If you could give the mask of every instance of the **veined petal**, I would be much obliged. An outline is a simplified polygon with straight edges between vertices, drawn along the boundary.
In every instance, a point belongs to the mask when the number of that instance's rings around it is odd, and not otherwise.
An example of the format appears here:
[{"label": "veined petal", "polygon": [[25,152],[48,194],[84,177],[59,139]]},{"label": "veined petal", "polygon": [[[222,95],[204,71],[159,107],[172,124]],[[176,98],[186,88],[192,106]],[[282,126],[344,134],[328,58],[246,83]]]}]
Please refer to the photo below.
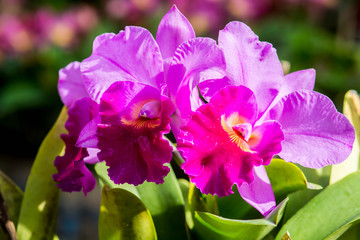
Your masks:
[{"label": "veined petal", "polygon": [[64,156],[58,156],[55,160],[54,164],[59,172],[53,175],[53,179],[58,182],[58,186],[64,191],[79,191],[83,190],[85,194],[94,188],[96,182],[91,172],[85,167],[84,159],[89,155],[85,148],[76,147],[76,142],[83,127],[98,114],[98,105],[89,98],[84,98],[75,102],[72,108],[68,109],[68,119],[64,126],[68,130],[68,134],[61,135],[61,137],[65,143],[65,152]]},{"label": "veined petal", "polygon": [[175,137],[181,126],[177,124],[186,122],[191,112],[197,109],[202,103],[199,97],[197,86],[200,82],[210,79],[222,78],[224,76],[225,64],[223,54],[214,40],[207,38],[195,38],[183,43],[176,51],[167,76],[167,83],[170,99],[175,103],[177,110],[174,114],[177,114],[176,118],[181,119],[181,121],[175,121],[172,125],[172,129],[175,135]]},{"label": "veined petal", "polygon": [[161,54],[158,46],[151,34],[148,30],[138,27],[126,27],[125,31],[121,31],[117,34],[105,34],[98,36],[95,40],[92,55],[81,63],[81,70],[86,88],[91,98],[95,101],[99,103],[103,92],[113,83],[117,81],[133,81],[147,84],[160,89],[160,84],[164,83],[163,74],[163,63]]},{"label": "veined petal", "polygon": [[59,72],[58,91],[62,101],[67,108],[69,108],[78,100],[85,97],[89,97],[82,80],[80,69],[80,62],[72,62],[62,69]]},{"label": "veined petal", "polygon": [[164,60],[164,68],[165,74],[169,67],[171,60],[174,55],[175,51],[180,44],[190,39],[195,38],[195,33],[190,23],[183,14],[179,11],[174,4],[168,12],[162,19],[159,25],[156,37],[156,42],[158,43],[162,56]]},{"label": "veined petal", "polygon": [[239,138],[231,127],[241,123],[251,123],[255,122],[257,114],[257,110],[255,97],[248,88],[241,86],[230,86],[221,90],[211,99],[209,103],[201,106],[196,112],[192,113],[190,119],[185,126],[181,128],[181,132],[178,139],[178,149],[183,155],[185,162],[182,166],[185,172],[202,192],[206,194],[208,193],[215,194],[221,197],[233,193],[231,189],[232,185],[236,183],[240,185],[244,182],[253,182],[252,167],[262,164],[262,160],[250,150],[244,141]]},{"label": "veined petal", "polygon": [[284,85],[287,86],[288,92],[289,93],[300,90],[308,90],[312,91],[314,88],[316,73],[315,69],[306,69],[287,74],[285,77],[285,81]]},{"label": "veined petal", "polygon": [[265,168],[262,166],[258,166],[253,168],[254,177],[254,181],[249,184],[245,182],[242,185],[238,186],[238,190],[243,199],[258,210],[264,217],[268,213],[276,206],[276,202],[269,178],[268,177]]},{"label": "veined petal", "polygon": [[243,85],[251,89],[254,93],[258,101],[260,116],[264,112],[279,92],[284,80],[284,76],[281,64],[275,50],[270,43],[258,41],[258,38],[248,26],[240,22],[230,22],[223,30],[219,32],[219,45],[222,49],[225,55],[227,76],[231,81],[231,85]]},{"label": "veined petal", "polygon": [[[100,160],[104,160],[109,167],[108,172],[111,179],[116,183],[127,183],[137,185],[146,181],[158,183],[162,183],[169,170],[164,164],[170,162],[172,155],[172,149],[167,140],[162,139],[163,134],[169,132],[170,115],[174,112],[174,107],[170,100],[166,97],[161,95],[159,90],[150,86],[139,83],[131,82],[116,82],[110,86],[101,99],[100,108],[101,124],[98,124],[97,137],[98,135],[98,147],[101,151],[98,155]],[[159,101],[161,104],[160,116],[156,118],[147,118],[140,115],[142,107],[152,101]],[[151,107],[146,109],[151,111]]]},{"label": "veined petal", "polygon": [[284,139],[284,134],[281,129],[281,125],[275,121],[264,121],[261,125],[254,128],[251,136],[248,142],[250,149],[257,152],[259,155],[259,157],[263,159],[265,165],[269,164],[273,156],[281,152],[282,146],[281,148],[281,143]]},{"label": "veined petal", "polygon": [[282,151],[278,154],[287,161],[298,163],[306,167],[314,168],[318,168],[339,163],[345,160],[351,152],[354,139],[354,129],[346,117],[337,111],[331,100],[326,96],[316,92],[308,91],[297,91],[286,96],[276,105],[269,112],[267,119],[276,120],[281,124],[285,139],[282,145]]},{"label": "veined petal", "polygon": [[152,132],[146,129],[138,130],[132,127],[121,125],[100,125],[98,130],[99,138],[99,147],[101,151],[98,155],[100,160],[104,160],[109,167],[108,172],[111,179],[118,184],[127,183],[137,185],[142,183],[145,181],[158,183],[163,183],[163,178],[169,173],[169,168],[163,165],[170,162],[172,157],[172,149],[167,140],[162,139],[162,134]]}]

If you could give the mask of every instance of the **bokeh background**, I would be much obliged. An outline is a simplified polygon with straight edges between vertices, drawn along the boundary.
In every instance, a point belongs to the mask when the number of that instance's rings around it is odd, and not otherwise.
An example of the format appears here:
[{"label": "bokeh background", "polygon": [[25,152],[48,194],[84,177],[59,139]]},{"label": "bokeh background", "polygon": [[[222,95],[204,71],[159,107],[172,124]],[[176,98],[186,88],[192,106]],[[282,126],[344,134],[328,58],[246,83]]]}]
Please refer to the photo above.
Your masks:
[{"label": "bokeh background", "polygon": [[[80,61],[90,55],[94,38],[104,32],[118,32],[128,25],[137,25],[149,29],[155,36],[158,25],[162,17],[174,3],[191,22],[198,36],[208,36],[217,39],[218,32],[231,20],[240,20],[249,25],[262,40],[272,43],[277,50],[279,58],[286,61],[285,65],[291,72],[307,68],[315,68],[317,72],[315,90],[325,94],[333,100],[337,108],[341,111],[343,96],[348,89],[360,90],[360,0],[178,0],[174,1],[156,0],[108,0],[98,1],[64,0],[60,1],[0,0],[0,169],[11,177],[24,189],[33,159],[42,140],[54,122],[62,106],[57,90],[58,70],[73,61]],[[58,226],[59,239],[97,239],[97,214],[99,202],[99,190],[97,188],[85,198],[82,193],[62,194]]]}]

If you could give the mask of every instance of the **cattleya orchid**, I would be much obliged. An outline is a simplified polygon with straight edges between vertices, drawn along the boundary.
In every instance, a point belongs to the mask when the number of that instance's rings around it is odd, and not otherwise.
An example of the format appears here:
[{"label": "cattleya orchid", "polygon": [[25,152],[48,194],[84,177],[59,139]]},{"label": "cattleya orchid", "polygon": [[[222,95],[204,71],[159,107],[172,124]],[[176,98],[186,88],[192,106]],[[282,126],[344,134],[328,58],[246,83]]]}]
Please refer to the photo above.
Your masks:
[{"label": "cattleya orchid", "polygon": [[164,164],[171,162],[173,149],[163,135],[172,131],[178,144],[177,148],[185,160],[182,167],[193,183],[205,194],[214,194],[222,197],[233,193],[232,188],[235,184],[242,198],[265,215],[276,206],[272,188],[264,166],[269,164],[274,155],[279,155],[287,161],[298,163],[306,167],[317,168],[342,162],[350,154],[354,137],[353,127],[343,115],[337,112],[330,98],[313,91],[316,72],[312,69],[295,72],[285,76],[275,49],[268,43],[259,41],[257,36],[243,23],[231,21],[219,35],[219,44],[208,38],[196,38],[193,28],[185,17],[173,6],[160,22],[155,40],[147,29],[131,26],[117,34],[109,33],[100,35],[95,39],[91,56],[80,63],[73,63],[60,71],[59,90],[62,100],[67,107],[69,116],[66,127],[69,133],[62,137],[66,145],[65,155],[57,158],[54,163],[59,172],[53,177],[63,191],[78,191],[83,190],[85,194],[95,186],[94,177],[84,164],[105,161],[110,179],[118,184],[127,183],[135,185],[148,181],[162,184],[170,169]]},{"label": "cattleya orchid", "polygon": [[209,99],[209,103],[203,105],[194,112],[185,126],[181,128],[181,133],[178,139],[178,149],[186,160],[182,167],[189,176],[192,182],[205,194],[215,194],[222,197],[233,193],[232,186],[236,183],[240,195],[249,203],[265,215],[276,205],[274,196],[269,179],[263,166],[269,164],[273,155],[277,154],[287,161],[298,163],[306,167],[317,168],[342,162],[350,154],[354,140],[354,129],[346,117],[337,111],[330,99],[323,95],[313,91],[315,73],[312,69],[295,72],[285,76],[275,50],[269,43],[259,41],[257,36],[245,24],[238,22],[231,22],[219,33],[219,44],[225,55],[227,69],[225,78],[200,83],[199,87],[203,94],[205,99]]},{"label": "cattleya orchid", "polygon": [[[172,157],[172,148],[167,140],[163,139],[163,134],[170,132],[170,117],[178,104],[176,95],[181,82],[191,82],[204,68],[208,74],[202,79],[213,78],[223,75],[225,66],[222,52],[214,40],[206,38],[195,38],[194,30],[186,18],[173,6],[160,23],[155,41],[148,30],[138,27],[127,27],[118,34],[104,34],[97,37],[94,42],[92,55],[81,63],[79,69],[66,75],[66,81],[63,81],[61,75],[67,68],[60,71],[59,91],[65,105],[68,106],[63,93],[65,92],[67,97],[71,96],[77,107],[69,108],[69,113],[77,117],[69,117],[69,124],[77,127],[67,128],[72,141],[66,141],[66,147],[65,156],[56,158],[56,165],[59,171],[54,177],[63,191],[78,191],[83,187],[85,193],[95,186],[84,178],[85,174],[61,174],[64,170],[65,161],[68,171],[74,172],[77,167],[76,163],[86,157],[89,150],[96,155],[95,160],[91,162],[106,161],[110,178],[116,183],[128,183],[136,185],[146,181],[158,183],[162,183],[169,170],[164,164],[169,163]],[[87,113],[81,110],[89,108],[90,104],[94,110]],[[173,128],[181,128],[179,123],[172,121]],[[209,61],[204,63],[202,55],[206,55]],[[77,84],[64,85],[63,82],[75,82]],[[85,96],[87,100],[75,101]],[[175,114],[173,118],[177,120],[181,117]],[[82,169],[88,169],[82,164]],[[188,98],[187,103],[192,103]],[[170,85],[165,84],[172,81]]]}]

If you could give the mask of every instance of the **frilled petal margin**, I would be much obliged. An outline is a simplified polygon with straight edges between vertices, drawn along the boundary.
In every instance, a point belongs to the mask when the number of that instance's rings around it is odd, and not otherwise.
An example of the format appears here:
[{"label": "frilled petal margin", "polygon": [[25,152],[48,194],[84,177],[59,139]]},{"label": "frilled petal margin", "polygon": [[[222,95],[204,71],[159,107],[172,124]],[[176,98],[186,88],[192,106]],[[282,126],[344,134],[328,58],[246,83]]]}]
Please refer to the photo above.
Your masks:
[{"label": "frilled petal margin", "polygon": [[85,165],[84,158],[88,157],[89,155],[86,149],[77,147],[75,145],[82,128],[98,114],[98,105],[89,98],[82,98],[74,103],[73,107],[68,110],[68,121],[64,124],[69,134],[62,134],[61,137],[65,143],[65,152],[64,156],[58,156],[55,160],[54,164],[59,172],[53,175],[54,181],[58,182],[58,187],[67,192],[78,191],[83,191],[85,195],[94,188],[96,181],[92,174]]},{"label": "frilled petal margin", "polygon": [[[101,150],[98,156],[100,160],[104,160],[109,167],[108,172],[111,179],[116,183],[127,183],[137,185],[143,183],[145,180],[149,182],[162,183],[169,170],[164,164],[170,162],[172,155],[172,149],[167,140],[163,140],[163,134],[169,132],[170,115],[174,112],[174,106],[168,98],[161,95],[159,90],[150,86],[138,83],[130,82],[116,82],[104,93],[101,99],[100,108],[101,124],[99,124],[97,133],[99,142],[97,147]],[[141,115],[145,108],[147,116],[155,116],[150,118]],[[161,105],[156,105],[158,101]]]},{"label": "frilled petal margin", "polygon": [[126,27],[124,31],[121,31],[117,34],[103,34],[97,37],[94,42],[92,55],[81,63],[81,73],[82,71],[85,86],[91,98],[95,101],[99,103],[103,92],[105,92],[111,84],[117,81],[132,81],[145,83],[154,87],[160,87],[160,84],[164,82],[163,73],[163,62],[159,47],[149,31],[143,28],[130,26],[132,27]]},{"label": "frilled petal margin", "polygon": [[[187,124],[181,128],[178,143],[178,149],[184,157],[185,163],[181,166],[190,177],[192,182],[205,194],[215,194],[220,197],[228,195],[232,193],[231,187],[236,183],[239,187],[245,182],[250,184],[254,181],[253,168],[268,162],[268,158],[277,153],[281,150],[281,142],[283,138],[279,123],[268,122],[252,131],[252,125],[255,124],[257,115],[257,107],[255,98],[250,89],[242,86],[230,86],[221,90],[211,99],[209,103],[202,106],[195,112],[191,116]],[[270,138],[273,134],[276,138]],[[242,136],[238,131],[243,132]]]},{"label": "frilled petal margin", "polygon": [[177,49],[171,63],[166,80],[170,98],[175,104],[177,109],[173,117],[171,128],[176,138],[180,128],[180,127],[185,124],[191,112],[196,110],[202,103],[198,95],[197,85],[201,82],[210,79],[223,78],[225,74],[225,62],[223,54],[221,50],[217,45],[215,41],[209,38],[195,38],[181,44]]},{"label": "frilled petal margin", "polygon": [[326,96],[316,92],[310,91],[297,91],[286,96],[270,110],[267,119],[276,120],[281,124],[285,139],[282,145],[282,151],[278,154],[287,161],[298,163],[306,167],[313,168],[320,168],[329,165],[337,164],[345,160],[351,152],[355,136],[354,129],[346,117],[337,111],[331,100]]},{"label": "frilled petal margin", "polygon": [[219,32],[219,45],[223,50],[226,59],[227,77],[231,80],[230,85],[243,85],[251,89],[254,93],[258,103],[260,116],[264,112],[279,92],[284,80],[284,76],[281,64],[275,50],[270,43],[259,41],[257,36],[255,34],[248,26],[243,23],[234,21],[227,24],[225,28]]}]

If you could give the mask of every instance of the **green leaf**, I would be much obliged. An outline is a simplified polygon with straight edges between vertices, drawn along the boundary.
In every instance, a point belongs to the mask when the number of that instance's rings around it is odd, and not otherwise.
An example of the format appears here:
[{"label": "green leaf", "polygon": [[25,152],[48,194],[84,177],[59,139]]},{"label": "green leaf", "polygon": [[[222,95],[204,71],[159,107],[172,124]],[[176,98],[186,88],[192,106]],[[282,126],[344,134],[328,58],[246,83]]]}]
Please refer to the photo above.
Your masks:
[{"label": "green leaf", "polygon": [[271,164],[265,167],[267,173],[271,183],[275,196],[278,201],[284,199],[287,195],[291,193],[299,190],[306,189],[308,186],[306,178],[301,170],[294,164],[285,161],[281,159],[272,159]]},{"label": "green leaf", "polygon": [[178,181],[184,198],[185,216],[186,222],[188,226],[190,229],[193,228],[194,222],[193,224],[193,219],[192,214],[189,207],[189,202],[188,198],[189,194],[190,182],[187,180],[183,179],[179,179]]},{"label": "green leaf", "polygon": [[300,240],[304,239],[305,240],[310,239],[315,240],[320,239],[335,239],[353,225],[359,221],[360,217],[360,184],[358,184],[360,180],[360,172],[358,171],[331,185],[330,185],[316,196],[293,216],[286,223],[279,232],[276,239],[281,239],[285,232],[288,231],[293,239]]},{"label": "green leaf", "polygon": [[19,217],[17,229],[18,238],[22,240],[31,239],[53,239],[55,230],[57,212],[59,195],[60,191],[53,180],[52,175],[56,173],[56,169],[53,163],[56,156],[58,156],[63,150],[64,144],[60,137],[61,134],[66,132],[64,125],[67,118],[67,114],[64,106],[55,124],[45,138],[41,145],[34,162],[27,183]]},{"label": "green leaf", "polygon": [[242,240],[240,239],[249,240],[254,240],[261,239],[271,232],[276,226],[281,219],[287,200],[286,199],[264,219],[246,220],[237,220],[225,218],[209,213],[196,211],[194,219],[194,230],[199,237],[199,239],[226,240]]},{"label": "green leaf", "polygon": [[170,165],[166,165],[170,168],[169,174],[165,178],[163,184],[158,184],[146,182],[136,187],[139,194],[146,207],[148,208],[153,218],[156,228],[158,237],[160,240],[164,239],[181,240],[188,239],[186,226],[185,223],[185,216],[184,199],[177,179]]},{"label": "green leaf", "polygon": [[184,199],[179,184],[173,171],[170,165],[166,165],[170,168],[169,174],[164,179],[164,184],[158,184],[146,182],[135,187],[135,186],[128,184],[115,184],[109,177],[107,171],[107,167],[104,162],[96,164],[95,169],[101,181],[107,184],[112,188],[119,188],[127,190],[138,196],[149,210],[154,221],[157,232],[158,239],[177,239],[182,240],[187,239],[187,232],[185,222],[185,216]]},{"label": "green leaf", "polygon": [[20,210],[21,204],[23,197],[23,193],[21,189],[6,175],[1,171],[0,172],[0,189],[1,193],[4,198],[11,221],[16,225],[18,221]]},{"label": "green leaf", "polygon": [[343,110],[344,114],[349,120],[355,128],[355,140],[352,151],[349,157],[343,162],[337,165],[333,165],[331,174],[330,179],[330,184],[334,183],[339,180],[343,178],[349,174],[358,170],[359,169],[360,153],[359,141],[360,137],[360,100],[359,96],[356,91],[350,90],[345,94],[344,103],[344,108]]},{"label": "green leaf", "polygon": [[152,240],[157,239],[156,233],[153,221],[149,212],[142,202],[137,196],[126,190],[117,188],[111,189],[106,185],[105,185],[102,192],[102,197],[99,218],[99,240]]}]

